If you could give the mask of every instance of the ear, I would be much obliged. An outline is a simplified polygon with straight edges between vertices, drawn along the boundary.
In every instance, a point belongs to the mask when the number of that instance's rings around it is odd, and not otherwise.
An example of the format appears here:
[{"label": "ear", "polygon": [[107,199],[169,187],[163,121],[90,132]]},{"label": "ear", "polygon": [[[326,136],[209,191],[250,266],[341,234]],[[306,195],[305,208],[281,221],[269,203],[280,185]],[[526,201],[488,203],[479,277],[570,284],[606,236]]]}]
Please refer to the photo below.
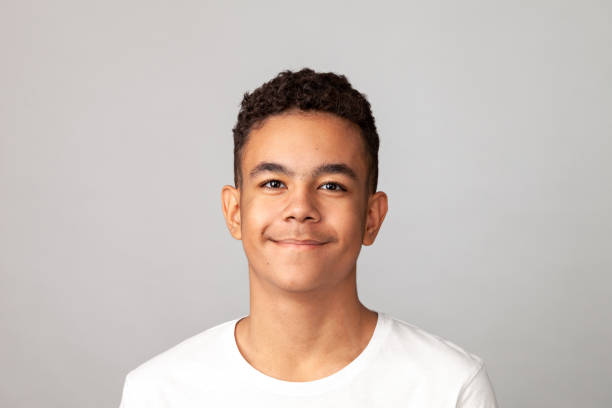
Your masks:
[{"label": "ear", "polygon": [[365,228],[362,241],[363,245],[369,246],[373,244],[384,219],[388,209],[388,200],[387,196],[384,192],[380,191],[372,195],[368,200],[368,209],[367,211]]},{"label": "ear", "polygon": [[241,228],[240,205],[240,191],[234,187],[226,184],[222,189],[221,195],[222,203],[222,208],[228,229],[233,237],[238,240],[241,240]]}]

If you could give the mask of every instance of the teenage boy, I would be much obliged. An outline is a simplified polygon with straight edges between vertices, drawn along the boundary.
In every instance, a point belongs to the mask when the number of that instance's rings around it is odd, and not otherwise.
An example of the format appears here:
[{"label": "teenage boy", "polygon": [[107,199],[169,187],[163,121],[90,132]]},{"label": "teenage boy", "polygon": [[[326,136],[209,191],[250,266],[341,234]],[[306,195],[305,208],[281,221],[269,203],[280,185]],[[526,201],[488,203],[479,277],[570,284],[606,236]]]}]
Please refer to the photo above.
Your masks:
[{"label": "teenage boy", "polygon": [[234,134],[234,185],[222,187],[222,209],[230,234],[242,242],[248,261],[250,289],[250,315],[220,324],[187,340],[136,368],[126,377],[121,408],[254,407],[433,407],[492,408],[498,406],[482,359],[448,341],[382,312],[368,309],[359,300],[356,287],[356,262],[362,245],[373,244],[387,211],[387,195],[377,189],[379,140],[368,100],[342,76],[305,69],[297,72],[285,71],[243,98]]}]

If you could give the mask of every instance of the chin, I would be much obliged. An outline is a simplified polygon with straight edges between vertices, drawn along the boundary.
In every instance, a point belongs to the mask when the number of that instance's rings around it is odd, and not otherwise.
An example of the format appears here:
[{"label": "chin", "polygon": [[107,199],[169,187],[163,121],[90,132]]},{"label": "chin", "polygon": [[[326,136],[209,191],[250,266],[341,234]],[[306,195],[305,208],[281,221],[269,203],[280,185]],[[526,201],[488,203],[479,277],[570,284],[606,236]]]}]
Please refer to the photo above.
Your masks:
[{"label": "chin", "polygon": [[325,274],[321,272],[311,271],[306,272],[299,267],[294,269],[290,268],[283,268],[277,272],[268,277],[269,282],[276,286],[280,289],[285,291],[298,293],[303,292],[309,292],[317,289],[326,283]]}]

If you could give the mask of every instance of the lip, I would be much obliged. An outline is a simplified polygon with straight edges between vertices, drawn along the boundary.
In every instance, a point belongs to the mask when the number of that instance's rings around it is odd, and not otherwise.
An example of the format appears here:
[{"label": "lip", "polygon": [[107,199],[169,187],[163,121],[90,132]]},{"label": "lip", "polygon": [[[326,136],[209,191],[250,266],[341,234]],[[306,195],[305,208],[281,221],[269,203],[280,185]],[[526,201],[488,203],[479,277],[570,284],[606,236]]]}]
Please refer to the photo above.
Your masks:
[{"label": "lip", "polygon": [[324,242],[313,240],[300,240],[289,239],[285,240],[271,240],[276,244],[283,247],[298,249],[302,249],[319,248],[326,244],[326,242]]}]

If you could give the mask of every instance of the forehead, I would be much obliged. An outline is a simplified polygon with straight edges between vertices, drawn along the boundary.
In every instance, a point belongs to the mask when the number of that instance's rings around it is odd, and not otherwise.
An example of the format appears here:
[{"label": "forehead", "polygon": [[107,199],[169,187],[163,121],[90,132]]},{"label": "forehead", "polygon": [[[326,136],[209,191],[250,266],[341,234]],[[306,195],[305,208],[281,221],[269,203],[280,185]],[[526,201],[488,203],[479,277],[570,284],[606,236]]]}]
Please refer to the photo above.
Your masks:
[{"label": "forehead", "polygon": [[299,173],[306,173],[324,163],[344,163],[354,170],[360,180],[364,180],[367,172],[365,144],[358,126],[347,120],[332,114],[320,112],[294,112],[271,116],[260,125],[250,132],[242,153],[243,174],[248,175],[250,170],[260,162],[273,162],[281,164]]}]

